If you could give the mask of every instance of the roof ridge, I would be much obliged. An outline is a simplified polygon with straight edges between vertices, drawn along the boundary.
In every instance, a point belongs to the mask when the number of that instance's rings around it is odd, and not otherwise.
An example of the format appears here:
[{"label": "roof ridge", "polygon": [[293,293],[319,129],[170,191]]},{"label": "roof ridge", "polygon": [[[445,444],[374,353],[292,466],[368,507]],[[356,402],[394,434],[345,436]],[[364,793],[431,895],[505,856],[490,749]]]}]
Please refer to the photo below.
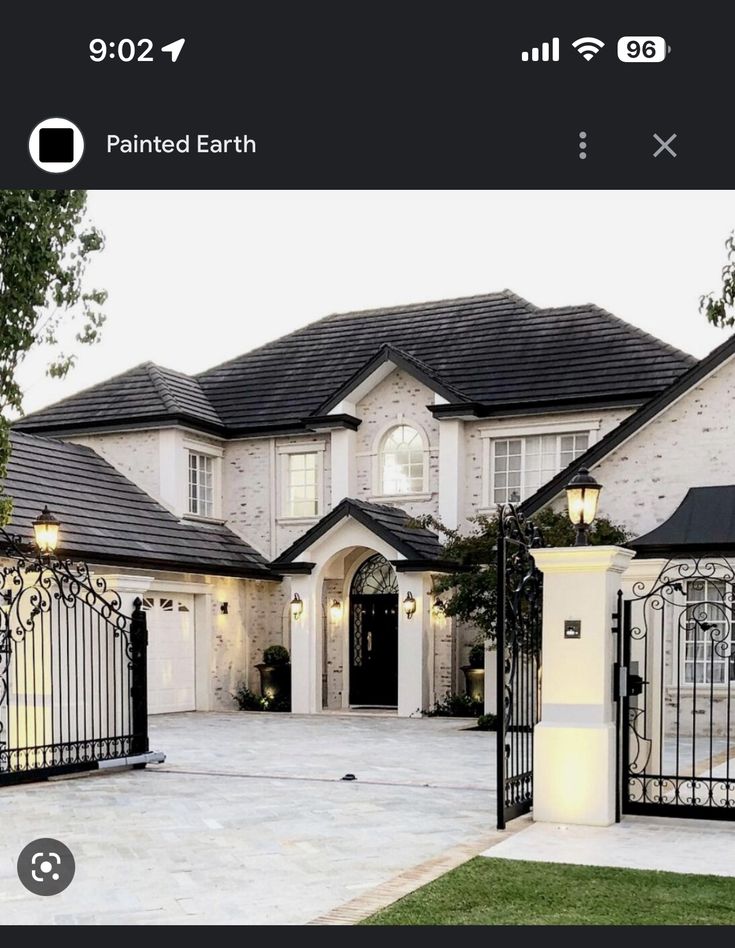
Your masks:
[{"label": "roof ridge", "polygon": [[194,376],[197,380],[223,367],[237,362],[245,357],[254,355],[288,338],[308,330],[317,325],[343,318],[347,319],[377,315],[388,315],[400,313],[407,313],[454,304],[506,299],[510,302],[520,303],[532,313],[539,308],[506,288],[497,292],[436,300],[429,300],[418,303],[406,304],[397,304],[392,306],[332,313],[313,320],[289,332],[270,340],[255,348],[248,350],[198,373]]},{"label": "roof ridge", "polygon": [[182,407],[169,389],[167,382],[163,375],[159,366],[152,362],[146,364],[146,371],[154,387],[161,398],[165,408],[175,411],[181,411]]}]

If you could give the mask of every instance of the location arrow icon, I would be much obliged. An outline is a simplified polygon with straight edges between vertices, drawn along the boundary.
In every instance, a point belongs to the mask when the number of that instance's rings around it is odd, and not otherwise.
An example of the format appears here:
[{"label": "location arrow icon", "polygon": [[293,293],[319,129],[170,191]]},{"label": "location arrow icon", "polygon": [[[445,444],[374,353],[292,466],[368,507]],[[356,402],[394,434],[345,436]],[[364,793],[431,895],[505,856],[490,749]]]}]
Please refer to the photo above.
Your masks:
[{"label": "location arrow icon", "polygon": [[186,41],[185,38],[181,38],[161,48],[161,51],[170,53],[172,57],[172,62],[176,62]]}]

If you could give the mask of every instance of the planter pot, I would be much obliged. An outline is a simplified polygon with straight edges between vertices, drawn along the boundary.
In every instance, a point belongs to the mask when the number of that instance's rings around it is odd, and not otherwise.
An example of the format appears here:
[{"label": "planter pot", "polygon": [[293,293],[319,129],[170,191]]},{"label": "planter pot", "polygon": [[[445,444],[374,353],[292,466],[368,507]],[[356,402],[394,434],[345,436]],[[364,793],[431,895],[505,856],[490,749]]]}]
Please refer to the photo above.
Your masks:
[{"label": "planter pot", "polygon": [[484,702],[484,684],[485,672],[484,668],[477,668],[470,665],[461,666],[465,677],[466,687],[466,693],[475,701],[480,702]]},{"label": "planter pot", "polygon": [[260,663],[256,665],[260,677],[260,685],[261,695],[269,699],[284,698],[290,697],[291,689],[291,668],[290,664],[274,666]]}]

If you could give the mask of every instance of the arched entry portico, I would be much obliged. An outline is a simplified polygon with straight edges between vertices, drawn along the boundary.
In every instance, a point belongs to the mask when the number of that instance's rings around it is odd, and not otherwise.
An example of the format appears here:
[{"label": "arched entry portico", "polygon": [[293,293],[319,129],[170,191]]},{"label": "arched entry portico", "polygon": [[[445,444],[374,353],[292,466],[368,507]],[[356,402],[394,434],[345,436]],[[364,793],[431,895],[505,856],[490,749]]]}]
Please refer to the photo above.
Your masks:
[{"label": "arched entry portico", "polygon": [[351,706],[385,707],[394,708],[398,705],[398,583],[395,570],[381,554],[376,553],[368,557],[359,567],[352,578],[349,595],[349,702]]}]

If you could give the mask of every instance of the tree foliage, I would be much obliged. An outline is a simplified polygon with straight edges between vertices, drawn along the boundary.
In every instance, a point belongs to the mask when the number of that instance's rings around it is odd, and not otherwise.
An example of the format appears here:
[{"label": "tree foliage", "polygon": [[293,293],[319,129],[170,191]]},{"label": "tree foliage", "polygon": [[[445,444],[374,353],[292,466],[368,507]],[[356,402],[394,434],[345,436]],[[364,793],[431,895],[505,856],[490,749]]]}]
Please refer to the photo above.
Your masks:
[{"label": "tree foliage", "polygon": [[[443,575],[437,582],[435,592],[439,595],[449,594],[445,601],[446,614],[475,625],[483,639],[494,640],[497,614],[497,572],[496,563],[498,532],[498,517],[479,516],[473,519],[473,529],[466,535],[450,529],[432,517],[421,518],[422,525],[437,530],[445,540],[445,557],[459,564],[457,572]],[[546,507],[532,518],[541,533],[545,546],[572,546],[575,540],[575,531],[566,513],[557,513]],[[599,517],[593,524],[589,534],[591,544],[615,545],[626,543],[631,537],[624,528],[613,523],[607,517]]]},{"label": "tree foliage", "polygon": [[[87,288],[85,278],[89,259],[104,247],[103,234],[88,222],[86,212],[87,191],[82,190],[0,190],[0,481],[5,477],[10,453],[8,412],[22,412],[23,393],[17,377],[18,367],[31,349],[42,345],[49,348],[48,375],[62,379],[76,362],[75,346],[98,343],[104,318],[102,310],[107,295],[105,291]],[[0,498],[0,524],[8,521],[11,507],[9,498]],[[71,325],[72,347],[61,345],[60,339]]]},{"label": "tree foliage", "polygon": [[732,327],[735,323],[735,230],[727,238],[725,245],[727,260],[721,272],[722,286],[718,295],[711,293],[703,295],[700,300],[700,311],[704,313],[708,321],[714,325],[721,328]]}]

